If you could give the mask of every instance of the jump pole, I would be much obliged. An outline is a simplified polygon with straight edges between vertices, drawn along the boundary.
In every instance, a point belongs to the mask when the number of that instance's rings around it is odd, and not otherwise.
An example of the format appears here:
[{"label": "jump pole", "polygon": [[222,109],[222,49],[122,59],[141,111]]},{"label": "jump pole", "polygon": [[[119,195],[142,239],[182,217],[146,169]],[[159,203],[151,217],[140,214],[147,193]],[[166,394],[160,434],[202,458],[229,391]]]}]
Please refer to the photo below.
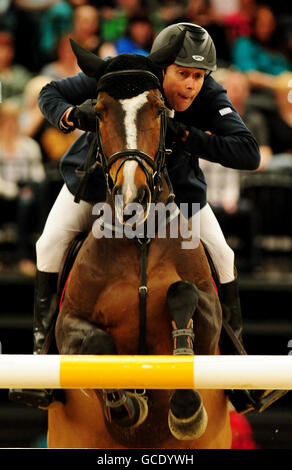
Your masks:
[{"label": "jump pole", "polygon": [[292,389],[292,355],[282,356],[170,356],[100,356],[78,355],[0,355],[0,388],[33,388],[76,389],[85,388],[108,389],[279,389],[288,390]]}]

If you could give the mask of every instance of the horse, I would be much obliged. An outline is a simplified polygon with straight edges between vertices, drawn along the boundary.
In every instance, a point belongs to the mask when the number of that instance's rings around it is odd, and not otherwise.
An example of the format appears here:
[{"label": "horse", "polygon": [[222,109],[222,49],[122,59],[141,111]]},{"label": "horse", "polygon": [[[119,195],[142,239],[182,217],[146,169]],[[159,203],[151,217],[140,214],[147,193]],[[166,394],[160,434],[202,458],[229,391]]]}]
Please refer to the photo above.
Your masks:
[{"label": "horse", "polygon": [[[80,67],[87,75],[99,77],[95,110],[99,123],[97,129],[97,164],[102,167],[107,186],[107,195],[103,208],[107,208],[108,216],[101,210],[79,251],[70,272],[55,328],[55,337],[59,354],[127,355],[144,354],[158,355],[181,354],[221,354],[218,346],[222,322],[221,307],[204,248],[199,240],[194,248],[184,249],[182,243],[187,240],[180,233],[175,237],[171,236],[171,222],[177,221],[182,228],[189,229],[188,221],[176,206],[165,164],[166,157],[165,140],[167,110],[161,92],[161,82],[153,71],[151,58],[143,58],[142,66],[140,57],[123,54],[111,59],[105,69],[104,61],[72,42],[72,46]],[[105,449],[132,448],[197,449],[231,448],[231,436],[228,399],[223,390],[119,390],[74,389],[65,391],[65,401],[54,401],[48,408],[48,448],[94,448]],[[158,236],[157,230],[161,225],[157,212],[148,209],[158,204],[169,208],[165,223],[165,237]],[[130,218],[127,209],[132,203],[138,208],[134,224],[129,226]],[[145,228],[150,219],[155,230],[151,237],[145,237]],[[126,227],[134,229],[135,237],[126,235]],[[113,236],[105,236],[109,231]]]}]

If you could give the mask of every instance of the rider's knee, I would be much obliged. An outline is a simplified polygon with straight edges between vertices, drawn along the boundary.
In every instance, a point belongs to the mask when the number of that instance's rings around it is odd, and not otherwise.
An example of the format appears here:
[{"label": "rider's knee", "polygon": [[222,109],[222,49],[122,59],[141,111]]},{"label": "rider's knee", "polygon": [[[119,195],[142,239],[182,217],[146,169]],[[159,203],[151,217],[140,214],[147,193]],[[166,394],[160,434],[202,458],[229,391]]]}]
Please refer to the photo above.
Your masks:
[{"label": "rider's knee", "polygon": [[224,237],[217,237],[216,239],[212,240],[212,242],[209,241],[205,243],[210,255],[213,260],[219,264],[224,264],[232,266],[234,265],[234,252],[231,248],[226,241]]},{"label": "rider's knee", "polygon": [[224,241],[224,242],[220,244],[218,251],[219,252],[218,254],[224,264],[227,264],[233,267],[234,265],[234,252],[225,240]]},{"label": "rider's knee", "polygon": [[62,237],[62,232],[57,230],[54,232],[50,232],[49,236],[44,232],[40,237],[36,243],[36,248],[37,266],[39,270],[51,272],[58,272],[63,258],[66,250],[68,247],[72,239],[71,233],[65,233]]},{"label": "rider's knee", "polygon": [[52,249],[55,245],[55,239],[54,241],[53,237],[49,237],[43,233],[37,241],[36,244],[36,251],[37,257],[42,257],[42,255],[48,253],[48,250]]},{"label": "rider's knee", "polygon": [[208,244],[207,248],[212,259],[217,272],[219,277],[220,282],[223,283],[231,281],[234,279],[234,253],[233,251],[224,239],[222,239],[213,244]]}]

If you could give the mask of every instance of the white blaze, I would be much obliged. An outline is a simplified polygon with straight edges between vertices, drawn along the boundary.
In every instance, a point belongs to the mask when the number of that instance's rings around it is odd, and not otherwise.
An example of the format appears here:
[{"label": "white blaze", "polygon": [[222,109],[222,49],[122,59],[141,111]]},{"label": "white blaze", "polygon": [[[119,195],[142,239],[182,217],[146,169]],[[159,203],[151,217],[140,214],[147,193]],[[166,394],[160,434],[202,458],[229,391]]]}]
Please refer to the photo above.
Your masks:
[{"label": "white blaze", "polygon": [[[137,125],[136,120],[138,111],[147,101],[148,90],[132,98],[119,100],[125,113],[125,119],[124,121],[126,137],[126,148],[131,149],[137,149]],[[135,173],[138,163],[134,161],[129,161],[124,164],[123,173],[124,171],[124,186],[123,190],[124,202],[125,204],[135,196],[136,192],[136,188],[134,184],[134,177]]]}]

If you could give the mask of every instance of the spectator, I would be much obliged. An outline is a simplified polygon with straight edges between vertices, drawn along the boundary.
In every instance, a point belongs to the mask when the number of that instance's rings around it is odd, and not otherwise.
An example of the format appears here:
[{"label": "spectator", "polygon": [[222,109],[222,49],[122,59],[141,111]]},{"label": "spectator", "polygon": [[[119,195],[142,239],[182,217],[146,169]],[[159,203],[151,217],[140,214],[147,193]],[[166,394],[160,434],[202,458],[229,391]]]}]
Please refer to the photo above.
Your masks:
[{"label": "spectator", "polygon": [[40,91],[45,85],[51,81],[51,78],[46,76],[36,76],[28,83],[24,91],[23,104],[20,117],[21,132],[25,135],[30,137],[37,141],[41,148],[43,159],[48,177],[54,168],[57,169],[59,160],[64,153],[81,133],[78,129],[69,134],[65,134],[53,126],[45,119],[38,106],[38,95]]},{"label": "spectator", "polygon": [[216,208],[216,206],[222,206],[225,212],[231,214],[237,210],[237,205],[240,193],[240,188],[239,171],[229,168],[223,167],[217,164],[215,164],[206,160],[200,159],[200,165],[207,179],[208,191],[208,202]]},{"label": "spectator", "polygon": [[69,76],[77,74],[81,71],[77,63],[76,58],[72,50],[69,39],[70,38],[70,34],[61,37],[58,42],[57,47],[57,60],[44,66],[40,73],[45,76],[49,77],[53,79],[63,78]]},{"label": "spectator", "polygon": [[52,5],[58,2],[60,0],[14,0],[14,2],[19,8],[30,11],[34,11],[35,10],[40,11],[51,6]]},{"label": "spectator", "polygon": [[[265,237],[267,235],[272,236],[290,236],[292,225],[289,203],[291,196],[292,152],[292,101],[291,97],[292,83],[292,72],[286,72],[275,77],[274,96],[274,100],[253,101],[253,106],[256,105],[259,110],[264,113],[268,130],[269,144],[272,151],[272,157],[270,158],[263,174],[258,174],[244,175],[241,186],[241,193],[244,197],[249,199],[258,209],[258,219],[260,226],[260,235]],[[271,239],[271,245],[264,237],[262,247],[275,250],[276,248]]]},{"label": "spectator", "polygon": [[42,52],[40,46],[40,39],[42,34],[41,25],[41,20],[42,16],[46,10],[59,1],[60,0],[13,0],[14,7],[17,23],[17,27],[15,31],[16,49],[16,61],[34,73],[38,72],[41,67],[45,62],[46,58]]},{"label": "spectator", "polygon": [[141,4],[141,0],[116,0],[116,5],[114,8],[108,7],[102,9],[102,32],[101,34],[104,41],[109,42],[114,42],[126,34],[127,29],[129,21],[129,18],[139,13],[142,9]]},{"label": "spectator", "polygon": [[81,5],[75,9],[74,14],[73,28],[71,36],[77,43],[86,49],[93,51],[98,54],[100,45],[103,44],[99,35],[100,23],[99,13],[97,9],[93,6],[89,5]]},{"label": "spectator", "polygon": [[222,2],[222,0],[210,0],[210,2],[213,8],[216,12],[216,15],[221,18],[225,17],[225,16],[233,14],[238,11],[239,7],[239,4],[240,0],[230,0]]},{"label": "spectator", "polygon": [[0,31],[0,79],[2,90],[2,101],[12,97],[16,97],[20,100],[25,86],[28,81],[31,77],[31,75],[28,70],[24,67],[20,65],[13,63],[15,50],[14,47],[14,41],[12,36],[10,32],[4,31]]},{"label": "spectator", "polygon": [[38,106],[38,95],[43,86],[50,82],[52,78],[39,75],[30,80],[24,91],[23,99],[23,103],[20,116],[20,127],[23,134],[32,138],[38,143],[41,149],[43,163],[46,175],[46,205],[44,209],[46,216],[58,194],[63,181],[59,171],[59,161],[61,157],[81,133],[78,129],[69,134],[65,134],[53,126],[45,119]]},{"label": "spectator", "polygon": [[269,90],[274,90],[276,76],[285,71],[291,70],[291,65],[282,53],[278,51],[275,37],[276,27],[276,20],[272,10],[266,6],[260,6],[257,10],[252,26],[252,33],[250,37],[241,37],[237,39],[232,49],[233,64],[240,70],[247,73],[250,83],[254,87],[260,87]]},{"label": "spectator", "polygon": [[1,16],[5,14],[9,9],[11,4],[11,0],[3,0],[0,5],[0,14]]},{"label": "spectator", "polygon": [[[289,8],[288,4],[279,9],[279,4],[277,3],[276,13],[278,28],[278,41],[280,50],[281,50],[292,64],[292,14],[291,7]],[[276,5],[273,6],[274,10],[275,10]]]},{"label": "spectator", "polygon": [[222,18],[223,23],[227,26],[228,36],[230,44],[233,44],[236,39],[241,36],[250,36],[252,32],[251,26],[253,18],[256,12],[258,6],[256,0],[240,0],[238,10],[226,15]]},{"label": "spectator", "polygon": [[133,53],[143,55],[148,55],[150,51],[152,45],[153,39],[153,27],[151,22],[148,17],[141,14],[142,15],[137,15],[130,18],[127,33],[125,36],[117,40],[114,45],[118,54],[121,53]]},{"label": "spectator", "polygon": [[113,43],[109,42],[103,42],[98,49],[98,56],[101,58],[113,57],[117,55],[117,51]]},{"label": "spectator", "polygon": [[198,24],[207,30],[214,42],[217,54],[217,62],[219,67],[228,66],[230,63],[230,49],[229,44],[224,26],[218,18],[216,11],[209,0],[189,0],[185,13],[185,21],[188,22]]},{"label": "spectator", "polygon": [[241,271],[250,271],[260,263],[260,254],[256,246],[255,242],[259,229],[257,209],[251,200],[241,198],[240,191],[240,175],[238,170],[227,168],[215,163],[200,159],[200,165],[205,175],[207,183],[207,199],[213,210],[224,234],[230,244],[232,245],[232,239],[235,239],[236,243],[233,248],[237,257],[236,264]]},{"label": "spectator", "polygon": [[267,119],[271,146],[274,154],[269,165],[269,170],[286,171],[288,168],[291,173],[292,169],[292,89],[292,72],[288,72],[278,76],[275,82],[275,105],[274,109],[267,112]]},{"label": "spectator", "polygon": [[48,62],[56,59],[56,48],[61,36],[71,31],[73,27],[74,11],[79,6],[88,4],[89,0],[62,0],[59,1],[43,12],[41,19],[40,51],[45,55],[47,63]]},{"label": "spectator", "polygon": [[15,31],[16,27],[16,18],[15,14],[13,10],[13,6],[11,0],[2,0],[0,3],[0,30],[7,30],[13,32]]},{"label": "spectator", "polygon": [[159,17],[161,18],[162,28],[165,26],[181,21],[184,17],[184,5],[178,3],[173,0],[164,0],[160,2],[160,5],[158,9]]},{"label": "spectator", "polygon": [[35,229],[39,232],[43,227],[45,213],[42,213],[44,206],[43,191],[44,173],[44,169],[41,162],[41,152],[38,144],[31,138],[21,135],[18,122],[19,112],[19,106],[14,102],[9,100],[1,104],[0,111],[0,186],[2,212],[10,215],[14,214],[17,227],[17,257],[18,267],[21,273],[31,276],[35,276],[35,265],[32,260],[30,252],[31,220],[32,215],[36,224]]}]

